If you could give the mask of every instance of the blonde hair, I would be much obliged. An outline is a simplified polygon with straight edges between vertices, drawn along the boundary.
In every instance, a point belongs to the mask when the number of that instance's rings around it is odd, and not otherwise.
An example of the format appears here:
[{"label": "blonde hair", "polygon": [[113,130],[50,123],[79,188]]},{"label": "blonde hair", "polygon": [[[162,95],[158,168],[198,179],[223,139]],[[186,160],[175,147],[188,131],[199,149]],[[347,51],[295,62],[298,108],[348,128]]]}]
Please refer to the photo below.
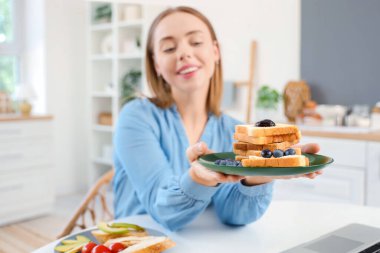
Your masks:
[{"label": "blonde hair", "polygon": [[[170,87],[161,76],[158,76],[155,68],[153,54],[153,38],[155,30],[162,19],[174,13],[181,12],[190,14],[198,18],[205,23],[209,30],[213,41],[216,42],[219,48],[219,44],[215,32],[209,20],[201,13],[193,8],[181,6],[179,7],[171,8],[164,11],[157,16],[150,27],[147,40],[145,59],[146,78],[149,86],[154,95],[150,100],[155,104],[161,108],[166,108],[171,106],[174,102]],[[215,69],[210,81],[210,85],[206,101],[207,111],[219,116],[221,112],[220,110],[220,106],[223,90],[222,62],[220,57],[219,63],[215,65]]]}]

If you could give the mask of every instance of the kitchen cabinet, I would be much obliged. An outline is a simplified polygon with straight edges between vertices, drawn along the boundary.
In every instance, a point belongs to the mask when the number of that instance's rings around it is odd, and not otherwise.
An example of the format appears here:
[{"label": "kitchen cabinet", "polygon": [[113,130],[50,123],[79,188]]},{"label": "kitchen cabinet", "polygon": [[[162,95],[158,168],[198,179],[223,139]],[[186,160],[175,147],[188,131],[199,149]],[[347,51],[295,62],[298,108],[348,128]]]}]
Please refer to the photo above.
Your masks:
[{"label": "kitchen cabinet", "polygon": [[368,142],[368,157],[366,171],[366,190],[367,194],[366,199],[366,203],[369,205],[380,206],[380,142]]},{"label": "kitchen cabinet", "polygon": [[320,154],[329,156],[334,158],[334,163],[323,170],[324,174],[313,180],[306,179],[278,180],[275,185],[275,193],[274,198],[283,200],[288,199],[294,200],[319,201],[346,203],[375,206],[380,206],[380,142],[371,142],[367,140],[357,140],[336,138],[316,137],[307,136],[302,138],[302,143],[318,143],[321,147]]},{"label": "kitchen cabinet", "polygon": [[51,211],[54,203],[54,187],[52,183],[53,157],[53,125],[51,117],[41,117],[35,118],[31,117],[19,120],[15,118],[5,120],[4,118],[0,119],[0,220],[1,225],[32,217],[47,213]]}]

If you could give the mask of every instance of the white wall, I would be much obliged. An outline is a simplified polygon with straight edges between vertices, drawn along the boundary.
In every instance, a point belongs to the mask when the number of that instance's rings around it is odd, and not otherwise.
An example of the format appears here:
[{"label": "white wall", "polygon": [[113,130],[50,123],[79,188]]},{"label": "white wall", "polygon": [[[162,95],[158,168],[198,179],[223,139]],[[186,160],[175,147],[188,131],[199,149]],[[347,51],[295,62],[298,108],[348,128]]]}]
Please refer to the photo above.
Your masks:
[{"label": "white wall", "polygon": [[33,113],[46,113],[46,86],[45,51],[46,53],[45,28],[44,0],[34,0],[32,1],[24,1],[24,9],[23,13],[24,23],[23,39],[24,45],[24,51],[22,69],[23,76],[22,81],[32,86],[38,95],[33,102]]},{"label": "white wall", "polygon": [[[224,72],[225,80],[239,80],[246,81],[249,77],[250,55],[250,44],[252,40],[257,40],[257,53],[256,68],[254,76],[255,92],[260,85],[267,84],[277,89],[282,92],[284,87],[289,80],[299,80],[300,76],[300,0],[287,0],[283,1],[273,0],[251,0],[249,1],[239,0],[232,1],[218,1],[218,8],[206,1],[200,2],[193,6],[199,8],[211,21],[215,28],[221,44],[224,64]],[[239,89],[239,97],[237,107],[237,114],[235,110],[234,116],[245,121],[245,107],[247,100],[246,89]],[[253,102],[253,106],[252,113],[256,112]],[[282,107],[278,108],[282,111]]]},{"label": "white wall", "polygon": [[88,130],[86,130],[85,109],[85,68],[86,44],[85,37],[86,33],[85,28],[85,1],[77,0],[45,0],[46,60],[47,112],[54,115],[55,127],[55,148],[56,158],[55,181],[57,194],[64,194],[77,191],[86,187],[86,161],[88,157],[86,150],[86,135]]}]

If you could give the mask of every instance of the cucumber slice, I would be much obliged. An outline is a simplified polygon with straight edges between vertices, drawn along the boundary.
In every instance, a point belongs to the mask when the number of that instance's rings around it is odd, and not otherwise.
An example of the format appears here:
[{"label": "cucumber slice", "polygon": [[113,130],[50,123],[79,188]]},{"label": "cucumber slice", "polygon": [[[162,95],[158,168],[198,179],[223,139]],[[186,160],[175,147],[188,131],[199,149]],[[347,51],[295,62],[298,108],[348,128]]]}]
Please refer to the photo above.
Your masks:
[{"label": "cucumber slice", "polygon": [[124,223],[113,223],[109,224],[109,227],[114,228],[130,228],[132,230],[141,231],[145,231],[145,229],[144,228],[134,224]]},{"label": "cucumber slice", "polygon": [[109,234],[125,234],[129,232],[129,228],[122,228],[118,227],[114,228],[109,226],[107,223],[103,222],[100,223],[96,226],[102,231]]},{"label": "cucumber slice", "polygon": [[87,237],[82,235],[78,235],[77,237],[76,235],[76,240],[79,242],[90,242],[90,239]]},{"label": "cucumber slice", "polygon": [[60,245],[55,247],[54,249],[59,252],[66,252],[82,244],[83,244],[83,242],[79,243],[77,241],[77,243],[65,245]]},{"label": "cucumber slice", "polygon": [[60,242],[63,244],[66,245],[77,243],[79,242],[76,240],[64,240]]}]

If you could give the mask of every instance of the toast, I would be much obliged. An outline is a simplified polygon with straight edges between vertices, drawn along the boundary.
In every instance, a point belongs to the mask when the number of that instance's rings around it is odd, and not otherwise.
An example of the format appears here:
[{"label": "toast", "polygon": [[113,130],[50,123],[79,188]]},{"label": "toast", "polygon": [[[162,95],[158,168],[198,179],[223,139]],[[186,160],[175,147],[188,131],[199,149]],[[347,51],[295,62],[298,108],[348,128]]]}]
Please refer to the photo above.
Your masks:
[{"label": "toast", "polygon": [[138,243],[128,247],[124,250],[119,253],[158,253],[175,246],[175,243],[167,237],[163,236],[158,236],[143,240]]},{"label": "toast", "polygon": [[252,150],[259,150],[268,149],[272,151],[273,151],[276,149],[278,149],[285,150],[294,145],[298,143],[298,141],[294,141],[290,142],[286,141],[285,142],[275,143],[261,145],[251,144],[253,143],[239,142],[240,141],[233,143],[233,150],[245,150],[243,151]]},{"label": "toast", "polygon": [[[236,155],[249,157],[247,156],[261,156],[261,150],[244,150],[234,149],[235,156]],[[294,154],[298,155],[301,155],[301,148],[292,148],[294,149],[296,153]],[[271,151],[273,151],[272,149]]]},{"label": "toast", "polygon": [[266,158],[259,156],[249,156],[248,159],[246,158],[241,159],[242,166],[245,167],[290,167],[309,166],[309,161],[307,157],[302,155],[292,155],[288,156],[284,156],[279,158],[270,157],[272,158]]},{"label": "toast", "polygon": [[122,237],[108,240],[104,245],[108,247],[109,246],[114,243],[121,243],[128,248],[120,252],[129,253],[158,253],[175,246],[175,243],[167,237],[163,236],[145,236],[141,237],[135,236],[128,236],[126,237]]},{"label": "toast", "polygon": [[256,137],[250,136],[240,133],[234,133],[234,139],[238,141],[243,142],[259,145],[263,145],[268,144],[286,142],[292,142],[297,141],[298,144],[300,137],[301,139],[301,135],[300,133],[296,133],[280,135],[270,136]]},{"label": "toast", "polygon": [[293,134],[298,134],[299,132],[298,128],[294,125],[284,124],[276,124],[275,126],[263,127],[259,127],[252,125],[236,125],[235,128],[235,132],[241,134],[254,137],[264,137],[280,135]]}]

